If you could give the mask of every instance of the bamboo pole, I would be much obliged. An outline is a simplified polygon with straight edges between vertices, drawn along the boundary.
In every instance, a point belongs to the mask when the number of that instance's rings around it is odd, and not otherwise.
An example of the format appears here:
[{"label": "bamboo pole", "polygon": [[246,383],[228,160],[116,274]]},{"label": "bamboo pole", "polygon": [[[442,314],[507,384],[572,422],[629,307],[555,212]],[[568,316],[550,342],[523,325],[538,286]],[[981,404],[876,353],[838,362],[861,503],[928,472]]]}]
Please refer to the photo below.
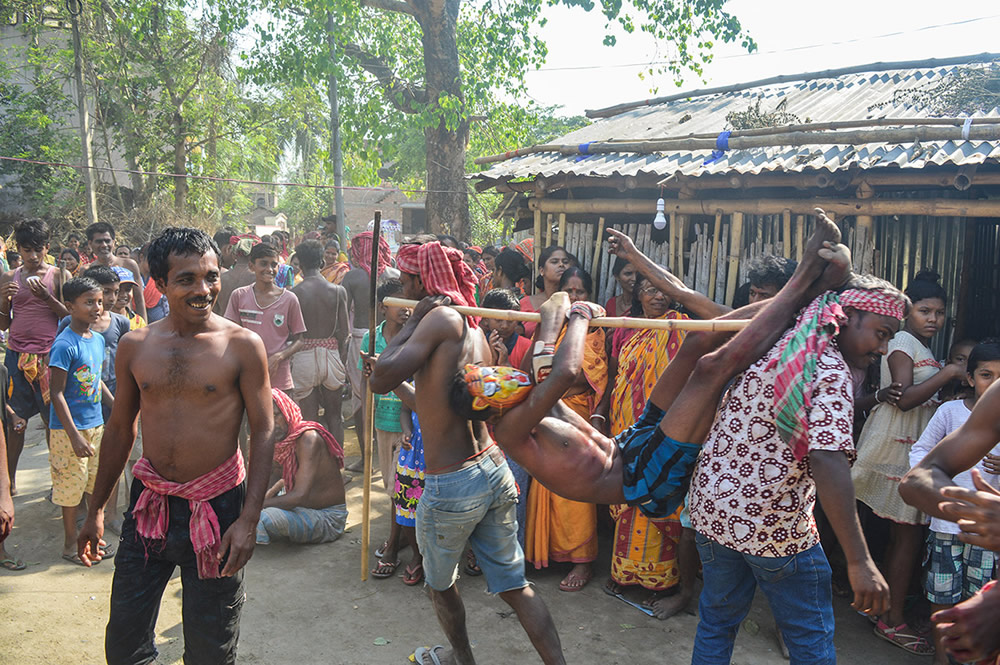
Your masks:
[{"label": "bamboo pole", "polygon": [[727,281],[726,298],[725,303],[732,304],[737,286],[738,272],[740,264],[740,255],[742,251],[742,236],[743,214],[738,212],[732,213],[731,224],[731,233],[729,253],[729,263]]},{"label": "bamboo pole", "polygon": [[709,286],[707,296],[714,301],[715,295],[717,272],[717,266],[721,225],[722,213],[715,214],[715,219],[713,235],[710,265]]},{"label": "bamboo pole", "polygon": [[[733,132],[728,139],[729,150],[816,145],[862,145],[876,143],[906,144],[917,142],[952,141],[990,141],[1000,139],[1000,125],[992,123],[973,124],[966,133],[960,123],[950,126],[923,125],[905,128],[851,129],[819,131],[807,130],[785,131],[768,135],[736,136],[737,132]],[[557,153],[565,155],[622,153],[649,154],[670,151],[686,151],[715,150],[717,138],[672,137],[667,139],[627,141],[598,141],[581,144],[546,144],[518,150],[521,154],[546,153]],[[509,153],[478,158],[475,163],[482,165],[509,159]]]},{"label": "bamboo pole", "polygon": [[552,215],[550,214],[545,217],[545,236],[546,240],[545,245],[547,247],[552,245]]},{"label": "bamboo pole", "polygon": [[[643,329],[701,331],[711,331],[718,332],[742,330],[750,321],[741,319],[721,320],[717,319],[703,320],[652,319],[625,317],[596,317],[589,322],[589,327]],[[515,310],[499,310],[486,308],[449,305],[456,311],[463,315],[511,321],[541,322],[541,314],[536,312],[526,312]],[[414,308],[419,301],[390,297],[382,301],[386,306]]]},{"label": "bamboo pole", "polygon": [[798,215],[796,218],[796,226],[795,230],[796,246],[795,255],[798,262],[802,261],[804,250],[804,236],[805,219],[804,215]]},{"label": "bamboo pole", "polygon": [[785,209],[782,213],[783,235],[782,237],[783,253],[784,258],[791,258],[792,247],[791,222],[791,210]]},{"label": "bamboo pole", "polygon": [[[372,459],[375,434],[374,429],[375,419],[374,394],[366,380],[365,411],[365,440],[360,444],[364,447],[363,464],[364,469],[362,526],[361,579],[366,582],[368,575],[370,540],[370,507],[372,476]],[[377,302],[376,297],[378,274],[378,259],[381,222],[381,211],[375,211],[373,226],[371,268],[370,272],[369,317],[369,337],[368,354],[370,358],[375,356]]]},{"label": "bamboo pole", "polygon": [[558,219],[559,227],[558,236],[558,240],[557,245],[565,247],[566,227],[567,223],[566,214],[564,213],[560,213]]},{"label": "bamboo pole", "polygon": [[[1000,199],[969,200],[957,199],[871,199],[803,198],[799,199],[723,199],[667,200],[665,208],[671,214],[714,215],[718,210],[728,215],[737,212],[754,215],[783,213],[786,208],[793,214],[812,214],[816,206],[841,216],[866,215],[876,216],[903,215],[943,217],[1000,217]],[[571,214],[607,214],[611,213],[645,215],[655,214],[655,199],[589,199],[563,200],[547,199],[528,199],[530,210],[549,213],[564,212]]]},{"label": "bamboo pole", "polygon": [[533,260],[532,273],[529,280],[531,293],[534,294],[536,290],[535,285],[535,277],[538,271],[539,256],[541,249],[541,244],[542,212],[536,209],[534,216],[533,243]]},{"label": "bamboo pole", "polygon": [[[605,217],[600,217],[598,221],[598,226],[594,246],[594,251],[590,273],[594,279],[599,279],[598,269],[600,264],[601,254],[601,248],[604,231],[605,221]],[[595,285],[595,292],[599,286],[600,285]]]}]

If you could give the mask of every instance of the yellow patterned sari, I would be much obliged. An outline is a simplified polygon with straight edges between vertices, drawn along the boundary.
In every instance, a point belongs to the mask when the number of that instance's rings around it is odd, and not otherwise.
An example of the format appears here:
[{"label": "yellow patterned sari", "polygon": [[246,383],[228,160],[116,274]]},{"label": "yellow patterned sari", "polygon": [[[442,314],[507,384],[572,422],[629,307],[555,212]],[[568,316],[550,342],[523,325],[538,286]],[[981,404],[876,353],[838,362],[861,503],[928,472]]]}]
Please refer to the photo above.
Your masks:
[{"label": "yellow patterned sari", "polygon": [[[648,518],[637,508],[621,504],[610,506],[610,515],[616,521],[611,570],[613,581],[623,585],[639,585],[649,590],[660,591],[670,588],[679,582],[676,547],[681,534],[678,512],[668,518],[652,520]],[[636,422],[645,408],[649,396],[659,377],[679,350],[685,336],[683,331],[639,330],[625,342],[618,357],[619,366],[611,400],[611,433],[614,437]],[[685,319],[690,318],[671,309],[662,319]]]}]

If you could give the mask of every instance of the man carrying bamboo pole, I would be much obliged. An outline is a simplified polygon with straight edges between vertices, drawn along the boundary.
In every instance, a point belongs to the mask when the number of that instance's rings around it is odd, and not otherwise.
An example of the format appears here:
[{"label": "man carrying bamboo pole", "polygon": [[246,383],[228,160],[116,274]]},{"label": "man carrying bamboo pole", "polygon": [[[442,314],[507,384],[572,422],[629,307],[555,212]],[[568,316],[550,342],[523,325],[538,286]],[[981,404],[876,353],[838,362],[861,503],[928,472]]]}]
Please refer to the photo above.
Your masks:
[{"label": "man carrying bamboo pole", "polygon": [[455,584],[458,565],[469,541],[484,573],[489,591],[497,594],[513,608],[538,653],[547,665],[564,663],[559,637],[547,608],[525,579],[523,553],[517,542],[515,512],[518,492],[504,456],[494,446],[482,422],[473,423],[447,407],[454,374],[468,363],[485,363],[491,356],[488,343],[482,332],[453,309],[437,306],[452,301],[461,305],[474,306],[475,275],[463,260],[462,252],[432,242],[421,245],[403,245],[396,256],[406,298],[423,298],[406,324],[375,361],[369,384],[374,392],[384,394],[414,376],[416,405],[423,435],[426,467],[424,491],[417,512],[417,538],[435,611],[452,647],[449,653],[442,647],[417,650],[417,663],[429,665],[433,662],[471,664],[475,662],[466,628],[464,607]]},{"label": "man carrying bamboo pole", "polygon": [[[524,400],[499,418],[493,433],[503,449],[546,487],[568,498],[608,503],[627,501],[655,517],[669,514],[685,494],[689,469],[698,457],[700,443],[708,437],[694,476],[692,509],[706,578],[693,663],[728,662],[736,632],[750,605],[757,583],[767,593],[795,664],[818,654],[819,662],[832,662],[833,623],[828,566],[823,558],[811,513],[817,490],[827,502],[827,514],[848,556],[855,608],[874,615],[888,604],[887,588],[869,555],[855,515],[849,473],[851,391],[825,391],[825,379],[835,368],[843,386],[851,384],[846,362],[861,366],[883,354],[905,311],[905,298],[890,285],[863,278],[836,294],[849,274],[850,258],[834,225],[821,215],[802,262],[786,287],[774,299],[747,307],[722,318],[756,316],[749,326],[720,348],[725,333],[691,333],[658,382],[640,421],[613,441],[560,407],[558,401],[579,370],[589,313],[574,305],[562,344],[544,381],[533,387],[509,389],[514,377],[493,377],[494,368],[470,368],[453,383],[452,407],[484,419],[503,413],[501,407]],[[781,567],[798,560],[799,549],[775,554],[750,552],[730,538],[733,524],[726,514],[750,501],[776,521],[758,520],[748,507],[736,528],[768,534],[763,543],[747,541],[746,546],[782,546],[791,536],[771,533],[776,525],[796,534],[794,544],[811,560],[792,563],[783,576],[768,576],[766,561]],[[540,335],[543,342],[558,334],[567,305],[554,298],[544,305]],[[748,477],[740,488],[741,464],[759,469],[768,494],[794,499],[794,510],[759,499],[761,491]],[[726,429],[749,407],[758,421],[731,435]],[[715,408],[730,380],[746,370],[718,417]],[[786,329],[800,306],[809,305],[787,334]],[[761,397],[751,404],[744,393],[753,387]],[[792,573],[809,562],[808,576]],[[771,456],[777,460],[773,469],[762,466]],[[795,603],[799,597],[813,598],[813,602]],[[832,431],[844,421],[839,438]],[[730,484],[743,491],[725,493]],[[773,381],[760,380],[769,371]]]}]

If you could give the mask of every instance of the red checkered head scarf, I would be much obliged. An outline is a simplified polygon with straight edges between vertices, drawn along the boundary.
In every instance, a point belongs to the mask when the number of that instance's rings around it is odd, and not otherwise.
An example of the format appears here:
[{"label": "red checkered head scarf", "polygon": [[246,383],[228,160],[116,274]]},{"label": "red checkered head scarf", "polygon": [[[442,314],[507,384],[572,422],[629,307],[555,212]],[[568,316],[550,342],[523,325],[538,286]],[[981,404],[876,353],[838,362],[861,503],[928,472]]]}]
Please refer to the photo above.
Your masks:
[{"label": "red checkered head scarf", "polygon": [[478,280],[472,269],[465,263],[463,253],[459,250],[443,246],[440,242],[435,241],[419,245],[402,245],[397,254],[397,267],[403,272],[419,276],[428,294],[448,296],[455,305],[475,307],[475,291]]},{"label": "red checkered head scarf", "polygon": [[[353,263],[362,268],[370,275],[371,271],[372,241],[373,231],[365,231],[353,237],[350,250]],[[390,264],[391,258],[391,252],[388,243],[385,238],[380,235],[377,263],[377,275],[381,275]]]},{"label": "red checkered head scarf", "polygon": [[331,433],[318,423],[311,421],[304,421],[299,407],[289,396],[279,389],[272,388],[272,397],[288,426],[286,437],[274,445],[274,461],[282,466],[282,478],[284,482],[286,492],[293,488],[295,475],[298,469],[298,462],[295,452],[295,446],[298,439],[304,432],[312,430],[316,431],[326,444],[329,452],[338,462],[339,466],[343,468],[344,453],[340,444]]},{"label": "red checkered head scarf", "polygon": [[792,333],[782,338],[777,356],[768,364],[767,369],[776,368],[774,389],[776,422],[779,435],[791,448],[796,459],[800,460],[808,454],[808,419],[811,408],[812,390],[819,357],[839,332],[841,326],[847,319],[843,306],[901,320],[906,316],[906,298],[898,291],[880,288],[874,289],[851,288],[839,293],[827,292],[816,298],[801,312],[792,329]]}]

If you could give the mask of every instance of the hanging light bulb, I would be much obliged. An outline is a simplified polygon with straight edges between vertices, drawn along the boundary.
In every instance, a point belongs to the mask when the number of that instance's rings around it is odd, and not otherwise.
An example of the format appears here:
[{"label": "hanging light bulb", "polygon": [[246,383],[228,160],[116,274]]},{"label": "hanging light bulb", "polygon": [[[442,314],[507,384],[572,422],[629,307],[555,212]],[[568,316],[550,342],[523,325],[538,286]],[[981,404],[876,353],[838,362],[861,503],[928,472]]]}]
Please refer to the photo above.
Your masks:
[{"label": "hanging light bulb", "polygon": [[653,226],[658,230],[662,230],[666,228],[667,221],[664,214],[665,203],[663,198],[658,198],[656,205],[656,214],[653,221]]}]

